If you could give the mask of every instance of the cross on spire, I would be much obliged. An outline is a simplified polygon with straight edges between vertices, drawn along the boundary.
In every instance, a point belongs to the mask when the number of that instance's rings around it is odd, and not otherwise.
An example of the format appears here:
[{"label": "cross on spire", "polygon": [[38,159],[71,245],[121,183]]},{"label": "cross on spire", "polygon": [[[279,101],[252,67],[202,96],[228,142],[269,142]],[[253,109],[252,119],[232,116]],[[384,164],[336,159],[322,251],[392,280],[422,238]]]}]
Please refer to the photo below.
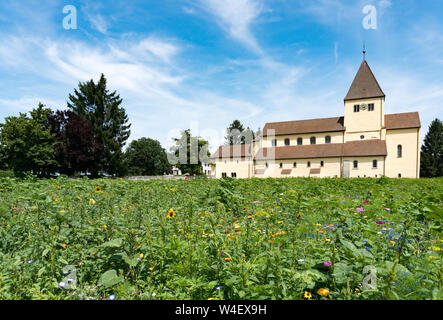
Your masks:
[{"label": "cross on spire", "polygon": [[363,60],[365,61],[366,52],[365,41],[363,44]]}]

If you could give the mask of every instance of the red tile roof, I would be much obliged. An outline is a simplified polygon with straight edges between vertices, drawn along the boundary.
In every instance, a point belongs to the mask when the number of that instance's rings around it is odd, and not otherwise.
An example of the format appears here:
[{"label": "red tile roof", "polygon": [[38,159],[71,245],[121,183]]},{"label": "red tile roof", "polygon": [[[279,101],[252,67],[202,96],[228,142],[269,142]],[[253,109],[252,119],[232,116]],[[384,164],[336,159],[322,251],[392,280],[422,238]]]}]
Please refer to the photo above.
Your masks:
[{"label": "red tile roof", "polygon": [[344,131],[345,129],[343,125],[344,121],[344,117],[335,117],[333,118],[325,118],[304,120],[290,121],[280,122],[266,123],[266,124],[263,130],[263,136],[274,135],[284,135],[297,134],[308,133],[331,132]]},{"label": "red tile roof", "polygon": [[249,144],[243,144],[239,145],[230,145],[220,146],[216,152],[210,157],[212,158],[229,158],[246,157],[250,157],[251,155],[251,145]]},{"label": "red tile roof", "polygon": [[268,148],[260,148],[255,157],[257,160],[276,159],[298,159],[321,158],[339,157],[348,156],[383,156],[387,155],[386,142],[383,140],[373,139],[375,140],[354,141],[341,144],[321,144],[313,145],[291,146]]},{"label": "red tile roof", "polygon": [[360,99],[382,97],[386,97],[378,83],[365,59],[361,65],[356,75],[346,96],[344,100],[353,100]]},{"label": "red tile roof", "polygon": [[395,129],[418,128],[420,128],[421,124],[419,114],[418,112],[411,112],[409,113],[405,113],[391,114],[385,115],[385,125],[386,129],[390,130]]}]

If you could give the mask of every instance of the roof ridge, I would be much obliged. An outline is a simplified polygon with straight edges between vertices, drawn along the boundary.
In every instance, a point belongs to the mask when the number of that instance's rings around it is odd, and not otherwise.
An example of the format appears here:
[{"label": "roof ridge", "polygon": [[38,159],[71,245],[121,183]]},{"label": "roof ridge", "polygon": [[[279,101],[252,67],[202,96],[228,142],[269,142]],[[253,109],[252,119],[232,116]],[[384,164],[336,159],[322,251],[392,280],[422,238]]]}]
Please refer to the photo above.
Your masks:
[{"label": "roof ridge", "polygon": [[338,119],[343,117],[345,116],[335,116],[335,117],[317,118],[308,119],[296,120],[283,121],[273,122],[267,122],[266,121],[265,126],[268,124],[277,124],[293,122],[304,121],[321,120],[334,119],[338,118]]}]

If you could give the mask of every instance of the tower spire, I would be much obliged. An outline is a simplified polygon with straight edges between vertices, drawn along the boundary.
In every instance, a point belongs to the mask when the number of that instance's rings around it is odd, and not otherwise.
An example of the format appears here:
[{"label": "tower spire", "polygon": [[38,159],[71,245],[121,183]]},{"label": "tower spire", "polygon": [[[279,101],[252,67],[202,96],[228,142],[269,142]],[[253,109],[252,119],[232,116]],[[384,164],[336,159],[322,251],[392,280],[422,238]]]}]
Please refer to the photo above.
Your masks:
[{"label": "tower spire", "polygon": [[366,51],[365,42],[363,42],[363,59],[365,62],[366,58],[365,60],[366,56]]}]

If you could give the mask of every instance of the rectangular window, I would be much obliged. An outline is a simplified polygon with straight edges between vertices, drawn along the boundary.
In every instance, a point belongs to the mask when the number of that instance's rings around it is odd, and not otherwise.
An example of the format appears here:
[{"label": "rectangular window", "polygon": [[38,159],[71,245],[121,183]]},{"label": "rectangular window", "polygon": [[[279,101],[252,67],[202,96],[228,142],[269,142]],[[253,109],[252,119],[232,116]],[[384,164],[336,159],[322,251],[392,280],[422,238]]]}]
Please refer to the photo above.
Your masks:
[{"label": "rectangular window", "polygon": [[360,110],[360,105],[354,105],[354,112],[359,112]]},{"label": "rectangular window", "polygon": [[370,104],[368,104],[368,111],[374,111],[374,104],[372,103]]},{"label": "rectangular window", "polygon": [[278,140],[274,139],[272,141],[272,146],[275,147],[277,146],[277,141]]},{"label": "rectangular window", "polygon": [[236,172],[232,172],[231,175],[232,178],[236,178],[237,176],[236,177]]},{"label": "rectangular window", "polygon": [[222,173],[222,178],[226,178],[227,177],[227,173]]},{"label": "rectangular window", "polygon": [[297,145],[303,145],[303,139],[302,138],[298,138],[297,141]]},{"label": "rectangular window", "polygon": [[377,160],[373,160],[372,168],[377,168],[378,166],[378,161]]},{"label": "rectangular window", "polygon": [[291,139],[287,138],[285,140],[285,146],[290,146],[290,140]]},{"label": "rectangular window", "polygon": [[359,161],[355,160],[353,162],[353,167],[354,169],[358,169],[358,162]]}]

